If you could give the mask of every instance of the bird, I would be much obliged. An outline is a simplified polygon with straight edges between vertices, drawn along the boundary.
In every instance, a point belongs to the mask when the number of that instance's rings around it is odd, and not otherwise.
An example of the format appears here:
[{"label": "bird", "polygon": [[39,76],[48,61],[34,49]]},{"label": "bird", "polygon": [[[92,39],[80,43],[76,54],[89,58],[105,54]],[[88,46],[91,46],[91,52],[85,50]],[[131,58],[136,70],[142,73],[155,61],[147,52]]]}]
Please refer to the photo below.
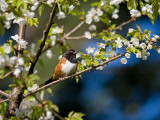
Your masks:
[{"label": "bird", "polygon": [[48,84],[58,79],[59,78],[68,76],[73,74],[76,73],[77,69],[77,61],[76,56],[77,52],[76,51],[72,49],[68,49],[63,55],[58,64],[56,65],[54,73],[50,79],[48,80],[43,84],[40,85],[43,86]]}]

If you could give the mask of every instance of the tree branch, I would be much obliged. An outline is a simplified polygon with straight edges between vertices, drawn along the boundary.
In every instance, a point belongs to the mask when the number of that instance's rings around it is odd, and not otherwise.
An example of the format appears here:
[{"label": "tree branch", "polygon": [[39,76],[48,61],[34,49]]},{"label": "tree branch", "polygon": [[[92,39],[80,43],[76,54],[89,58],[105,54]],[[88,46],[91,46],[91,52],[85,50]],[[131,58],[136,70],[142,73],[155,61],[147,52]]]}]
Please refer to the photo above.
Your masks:
[{"label": "tree branch", "polygon": [[0,77],[0,80],[2,80],[6,78],[13,73],[15,69],[12,70],[4,75],[1,79]]},{"label": "tree branch", "polygon": [[103,62],[96,66],[92,67],[90,67],[84,70],[74,74],[70,76],[65,77],[57,79],[58,80],[54,81],[53,82],[41,87],[34,91],[30,92],[29,92],[23,96],[24,98],[34,93],[36,93],[53,85],[64,81],[68,79],[81,74],[87,72],[100,66],[102,66],[106,64],[119,58],[125,55],[125,53],[122,54],[117,56],[116,56],[104,62]]},{"label": "tree branch", "polygon": [[136,20],[137,19],[133,17],[127,21],[124,22],[116,27],[114,30],[122,30],[122,27]]},{"label": "tree branch", "polygon": [[66,39],[81,39],[86,37],[83,35],[82,36],[70,37],[66,37]]},{"label": "tree branch", "polygon": [[[14,116],[15,114],[15,109],[18,108],[19,108],[19,106],[22,100],[22,96],[24,91],[24,89],[19,86],[17,86],[13,88],[10,94],[11,99],[8,100],[10,100],[9,107],[9,112],[10,116]],[[25,24],[21,24],[20,26],[19,24],[19,35],[20,39],[24,39],[25,38],[25,34],[26,26]],[[21,44],[18,44],[18,58],[22,57],[23,53],[23,47],[22,49]],[[21,78],[21,72],[15,77],[19,79]]]},{"label": "tree branch", "polygon": [[1,105],[1,103],[9,101],[9,99],[4,99],[6,100],[1,100],[0,103]]},{"label": "tree branch", "polygon": [[52,23],[55,13],[56,13],[57,5],[56,3],[55,3],[51,12],[50,15],[47,27],[46,28],[43,33],[43,36],[42,41],[39,48],[37,53],[35,59],[31,65],[30,69],[29,70],[29,74],[32,74],[35,66],[40,56],[45,44],[48,34],[53,22]]},{"label": "tree branch", "polygon": [[63,37],[59,40],[64,40],[65,39],[77,30],[84,24],[84,20],[82,20],[78,25],[69,32],[68,33],[63,35]]},{"label": "tree branch", "polygon": [[7,93],[1,90],[0,89],[0,94],[8,98],[10,98],[10,95]]}]

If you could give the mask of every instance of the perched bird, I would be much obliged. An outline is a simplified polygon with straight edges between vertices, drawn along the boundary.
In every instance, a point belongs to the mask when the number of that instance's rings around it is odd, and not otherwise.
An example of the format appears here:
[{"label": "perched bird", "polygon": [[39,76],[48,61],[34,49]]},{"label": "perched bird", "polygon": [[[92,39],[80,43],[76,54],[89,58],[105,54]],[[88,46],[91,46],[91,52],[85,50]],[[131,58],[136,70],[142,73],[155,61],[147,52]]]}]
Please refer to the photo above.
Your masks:
[{"label": "perched bird", "polygon": [[68,76],[72,74],[76,73],[77,67],[76,51],[72,49],[68,49],[63,55],[59,62],[55,68],[55,71],[52,77],[48,80],[42,85],[41,86],[48,84],[54,81],[55,80],[59,79],[57,78]]}]

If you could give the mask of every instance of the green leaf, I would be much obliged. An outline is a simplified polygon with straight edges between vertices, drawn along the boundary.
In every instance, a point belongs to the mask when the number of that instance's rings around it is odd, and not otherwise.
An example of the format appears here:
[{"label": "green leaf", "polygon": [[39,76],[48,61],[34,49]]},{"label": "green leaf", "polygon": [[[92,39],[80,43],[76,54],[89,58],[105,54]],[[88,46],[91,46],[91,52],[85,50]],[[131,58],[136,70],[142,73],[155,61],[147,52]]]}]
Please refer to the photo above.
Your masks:
[{"label": "green leaf", "polygon": [[129,0],[127,4],[127,8],[130,10],[135,9],[137,9],[137,0]]},{"label": "green leaf", "polygon": [[43,5],[42,3],[38,9],[39,15],[41,16],[44,10],[44,4]]},{"label": "green leaf", "polygon": [[0,21],[0,34],[3,38],[4,32],[5,31],[3,26]]},{"label": "green leaf", "polygon": [[77,84],[79,81],[79,77],[77,76],[75,76],[76,82]]},{"label": "green leaf", "polygon": [[38,63],[42,66],[40,67],[44,67],[44,61],[43,63],[42,59],[38,59]]},{"label": "green leaf", "polygon": [[136,25],[139,31],[142,33],[142,32],[141,28],[137,25]]},{"label": "green leaf", "polygon": [[158,0],[154,0],[152,4],[153,12],[153,14],[147,13],[149,14],[147,14],[150,19],[154,25],[156,18],[157,20],[159,6],[158,4]]},{"label": "green leaf", "polygon": [[37,99],[33,96],[29,96],[26,98],[25,99],[31,102],[37,101],[35,100]]},{"label": "green leaf", "polygon": [[47,88],[47,90],[45,90],[53,96],[53,93],[51,88]]},{"label": "green leaf", "polygon": [[71,111],[68,116],[69,117],[64,119],[69,120],[83,120],[83,118],[82,118],[85,114],[78,112]]}]

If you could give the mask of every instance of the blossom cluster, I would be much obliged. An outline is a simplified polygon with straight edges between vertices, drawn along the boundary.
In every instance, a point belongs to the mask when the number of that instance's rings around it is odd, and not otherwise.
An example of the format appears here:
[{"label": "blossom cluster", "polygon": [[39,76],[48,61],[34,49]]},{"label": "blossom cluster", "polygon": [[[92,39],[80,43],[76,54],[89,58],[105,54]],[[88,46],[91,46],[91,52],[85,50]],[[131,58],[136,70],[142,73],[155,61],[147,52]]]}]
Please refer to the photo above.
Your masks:
[{"label": "blossom cluster", "polygon": [[91,24],[93,21],[94,19],[94,22],[99,22],[100,20],[100,18],[99,17],[103,15],[103,11],[99,8],[95,9],[97,8],[92,7],[88,12],[86,15],[86,20],[84,21],[88,24]]},{"label": "blossom cluster", "polygon": [[148,13],[153,14],[152,5],[146,4],[147,5],[142,7],[142,12],[150,12]]}]

